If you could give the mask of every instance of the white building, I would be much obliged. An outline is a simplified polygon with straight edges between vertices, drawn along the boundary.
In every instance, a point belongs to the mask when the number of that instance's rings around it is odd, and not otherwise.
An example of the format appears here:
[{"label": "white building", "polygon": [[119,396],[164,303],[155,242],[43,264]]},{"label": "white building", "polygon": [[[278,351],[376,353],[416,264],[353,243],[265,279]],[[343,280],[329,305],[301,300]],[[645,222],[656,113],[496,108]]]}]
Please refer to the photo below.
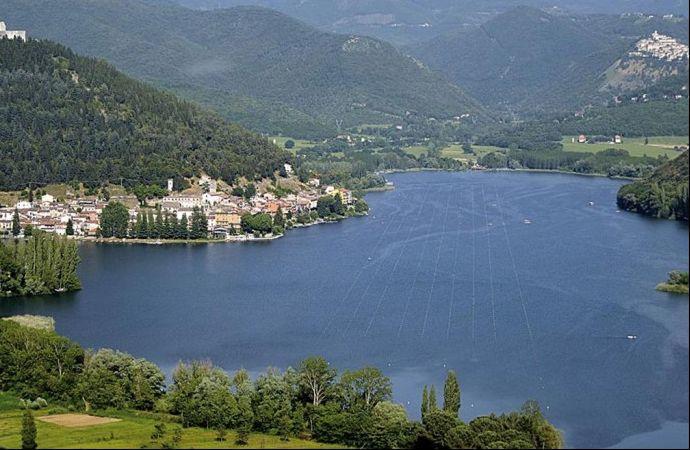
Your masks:
[{"label": "white building", "polygon": [[9,39],[19,39],[26,42],[26,31],[22,30],[7,30],[5,23],[6,22],[0,21],[0,39],[6,37]]}]

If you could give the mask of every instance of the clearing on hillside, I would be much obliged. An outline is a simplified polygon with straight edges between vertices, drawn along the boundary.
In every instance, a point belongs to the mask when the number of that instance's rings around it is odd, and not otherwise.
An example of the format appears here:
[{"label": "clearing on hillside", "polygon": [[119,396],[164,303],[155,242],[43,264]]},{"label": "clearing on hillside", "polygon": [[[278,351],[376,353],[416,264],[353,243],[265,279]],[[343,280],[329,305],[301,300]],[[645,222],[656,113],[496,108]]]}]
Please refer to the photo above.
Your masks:
[{"label": "clearing on hillside", "polygon": [[93,416],[85,414],[61,414],[57,415],[51,415],[39,417],[36,419],[41,421],[70,428],[85,427],[107,424],[122,421],[119,419]]}]

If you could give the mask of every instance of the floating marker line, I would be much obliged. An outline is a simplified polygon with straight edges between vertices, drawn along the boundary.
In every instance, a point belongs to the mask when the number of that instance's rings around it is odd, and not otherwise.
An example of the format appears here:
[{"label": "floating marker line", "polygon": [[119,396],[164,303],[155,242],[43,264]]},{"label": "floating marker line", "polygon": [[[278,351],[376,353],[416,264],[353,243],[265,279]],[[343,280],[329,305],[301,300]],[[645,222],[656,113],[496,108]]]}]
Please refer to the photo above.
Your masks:
[{"label": "floating marker line", "polygon": [[492,311],[492,319],[494,339],[494,343],[497,344],[496,314],[495,309],[495,296],[493,280],[493,271],[491,259],[492,258],[491,249],[491,228],[489,224],[484,186],[482,184],[482,197],[485,219],[488,254],[488,263],[490,287],[490,295]]},{"label": "floating marker line", "polygon": [[[371,262],[362,266],[356,275],[353,281],[350,285],[345,294],[334,309],[330,318],[322,330],[321,337],[323,338],[337,316],[338,311],[347,299],[362,275],[371,265]],[[383,232],[379,236],[372,250],[371,255],[375,255],[378,248],[391,225],[394,222],[393,217],[391,217]]]},{"label": "floating marker line", "polygon": [[[446,340],[450,339],[452,318],[454,306],[455,298],[455,290],[457,275],[457,265],[459,250],[458,252],[461,235],[461,228],[459,225],[457,231],[456,245],[454,251],[454,252],[451,281],[451,294],[447,327]],[[462,197],[463,191],[460,189],[458,199],[458,205],[462,204]],[[458,225],[461,219],[461,215],[458,210]]]},{"label": "floating marker line", "polygon": [[472,238],[472,291],[471,295],[472,305],[471,309],[472,321],[472,359],[476,358],[476,237],[475,204],[475,196],[474,187],[472,187],[471,192]]},{"label": "floating marker line", "polygon": [[[422,259],[421,257],[424,253],[426,249],[429,237],[429,234],[427,234],[424,240],[424,244],[422,250],[422,254],[418,259],[417,266],[414,279],[408,295],[406,300],[402,318],[398,329],[397,336],[399,338],[401,334],[403,328],[406,321],[407,313],[409,309],[409,305],[411,298],[414,294],[414,289],[416,286],[420,271]],[[433,219],[435,219],[436,211],[434,210],[430,223],[433,223]]]},{"label": "floating marker line", "polygon": [[446,228],[450,199],[451,195],[449,195],[446,200],[441,239],[438,247],[432,280],[432,282],[427,301],[425,315],[421,332],[421,337],[424,337],[432,302],[434,293],[441,252],[445,238]]}]

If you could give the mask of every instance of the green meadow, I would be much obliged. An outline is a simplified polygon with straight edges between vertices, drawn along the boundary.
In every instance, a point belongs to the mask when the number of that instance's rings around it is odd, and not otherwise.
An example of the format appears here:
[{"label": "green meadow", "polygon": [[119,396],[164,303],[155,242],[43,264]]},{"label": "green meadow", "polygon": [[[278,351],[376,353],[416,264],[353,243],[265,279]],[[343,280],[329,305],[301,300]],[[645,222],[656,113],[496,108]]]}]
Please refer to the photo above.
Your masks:
[{"label": "green meadow", "polygon": [[673,159],[681,153],[673,149],[674,146],[688,145],[688,136],[657,136],[649,137],[647,146],[644,142],[645,138],[624,138],[621,144],[598,143],[592,144],[582,144],[572,141],[573,136],[565,136],[562,141],[564,150],[571,151],[592,153],[596,153],[610,148],[623,149],[627,150],[631,156],[646,156],[657,157],[663,154]]},{"label": "green meadow", "polygon": [[[67,427],[48,423],[37,420],[42,416],[58,413],[49,406],[46,410],[33,411],[37,428],[37,443],[39,448],[87,448],[91,449],[106,448],[160,448],[162,443],[150,440],[156,424],[162,422],[166,424],[167,435],[163,440],[170,440],[173,430],[178,427],[173,416],[159,415],[133,411],[103,411],[92,414],[121,420],[117,422],[83,427]],[[178,448],[329,448],[328,445],[307,440],[292,438],[288,441],[283,441],[277,436],[261,434],[250,434],[248,446],[235,445],[237,434],[229,430],[224,441],[216,441],[216,431],[192,427],[182,429],[182,437]],[[0,393],[0,448],[21,448],[21,426],[23,410],[17,398],[5,393]]]}]

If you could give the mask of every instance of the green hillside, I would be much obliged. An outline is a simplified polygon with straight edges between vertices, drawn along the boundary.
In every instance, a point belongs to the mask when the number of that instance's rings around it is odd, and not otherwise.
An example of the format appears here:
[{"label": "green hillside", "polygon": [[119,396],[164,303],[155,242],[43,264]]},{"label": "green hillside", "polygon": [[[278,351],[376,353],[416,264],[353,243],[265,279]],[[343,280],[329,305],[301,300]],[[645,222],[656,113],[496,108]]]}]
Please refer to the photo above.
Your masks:
[{"label": "green hillside", "polygon": [[[45,37],[68,45],[80,53],[104,58],[128,74],[152,82],[217,109],[233,120],[257,130],[274,134],[281,133],[298,137],[317,134],[308,130],[319,124],[327,131],[362,123],[389,123],[411,111],[434,117],[450,117],[467,113],[483,117],[482,109],[458,88],[386,43],[375,39],[323,32],[276,11],[255,7],[240,7],[222,10],[198,11],[156,2],[137,0],[5,0],[0,6],[0,17],[37,37]],[[292,126],[293,116],[300,116],[310,124],[300,129]]]},{"label": "green hillside", "polygon": [[258,179],[272,175],[290,156],[264,139],[185,102],[125,76],[103,61],[81,57],[61,45],[45,41],[30,40],[26,42],[0,39],[0,173],[0,190],[19,189],[31,185],[77,181],[92,185],[110,182],[130,186],[138,183],[163,185],[166,179],[197,175],[203,172],[230,182],[239,176]]},{"label": "green hillside", "polygon": [[636,212],[655,217],[688,221],[688,202],[689,164],[688,151],[686,150],[682,155],[660,166],[649,178],[621,187],[618,193],[617,200],[619,207],[626,210]]},{"label": "green hillside", "polygon": [[679,78],[674,85],[679,94],[683,85],[687,86],[687,61],[654,63],[650,58],[638,58],[633,61],[626,57],[634,42],[657,30],[687,43],[687,19],[665,18],[652,18],[634,15],[614,16],[602,15],[578,16],[526,7],[518,7],[495,17],[478,27],[465,28],[407,48],[414,55],[489,106],[521,115],[537,115],[547,112],[569,111],[593,104],[603,105],[610,102],[613,96],[630,89],[647,89],[673,75]]}]

